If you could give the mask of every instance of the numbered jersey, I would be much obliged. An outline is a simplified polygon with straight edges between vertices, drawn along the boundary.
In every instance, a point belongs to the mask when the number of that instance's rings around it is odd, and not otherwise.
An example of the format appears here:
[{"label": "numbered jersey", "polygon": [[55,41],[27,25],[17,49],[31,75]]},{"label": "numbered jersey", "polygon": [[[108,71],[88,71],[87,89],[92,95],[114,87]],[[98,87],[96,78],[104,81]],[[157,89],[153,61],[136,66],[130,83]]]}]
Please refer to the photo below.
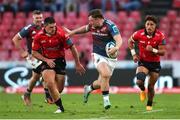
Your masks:
[{"label": "numbered jersey", "polygon": [[106,44],[111,41],[114,42],[116,41],[113,39],[113,35],[114,36],[118,34],[120,34],[118,29],[117,27],[112,21],[108,20],[105,19],[103,24],[104,25],[98,28],[94,28],[93,26],[89,25],[87,25],[87,30],[92,32],[93,44],[93,53],[96,53],[103,56],[108,57],[105,50]]},{"label": "numbered jersey", "polygon": [[41,26],[36,26],[36,25],[32,23],[33,24],[30,24],[21,29],[22,30],[18,33],[21,38],[26,38],[26,43],[29,54],[31,54],[32,46],[32,44],[34,37],[36,34],[37,33],[41,30]]}]

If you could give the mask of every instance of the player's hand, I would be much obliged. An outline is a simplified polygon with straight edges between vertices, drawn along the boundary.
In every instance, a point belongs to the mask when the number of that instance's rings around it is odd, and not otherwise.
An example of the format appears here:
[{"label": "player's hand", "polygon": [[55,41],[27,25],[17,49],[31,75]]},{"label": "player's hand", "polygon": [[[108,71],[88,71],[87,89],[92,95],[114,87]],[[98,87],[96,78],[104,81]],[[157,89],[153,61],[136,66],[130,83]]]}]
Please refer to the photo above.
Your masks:
[{"label": "player's hand", "polygon": [[54,60],[56,59],[46,59],[45,62],[51,67],[49,68],[54,68],[56,64],[55,64]]},{"label": "player's hand", "polygon": [[20,51],[20,55],[23,59],[24,58],[28,57],[28,52],[26,51],[22,51],[21,53]]},{"label": "player's hand", "polygon": [[136,53],[134,56],[133,54],[133,60],[136,64],[139,60],[139,57]]},{"label": "player's hand", "polygon": [[118,48],[117,47],[113,47],[109,50],[108,51],[109,56],[110,55],[114,55],[118,50]]},{"label": "player's hand", "polygon": [[154,48],[150,45],[147,45],[146,48],[147,51],[152,51],[153,49]]},{"label": "player's hand", "polygon": [[79,75],[83,75],[84,74],[86,70],[85,69],[80,63],[76,63],[76,73],[81,74]]}]

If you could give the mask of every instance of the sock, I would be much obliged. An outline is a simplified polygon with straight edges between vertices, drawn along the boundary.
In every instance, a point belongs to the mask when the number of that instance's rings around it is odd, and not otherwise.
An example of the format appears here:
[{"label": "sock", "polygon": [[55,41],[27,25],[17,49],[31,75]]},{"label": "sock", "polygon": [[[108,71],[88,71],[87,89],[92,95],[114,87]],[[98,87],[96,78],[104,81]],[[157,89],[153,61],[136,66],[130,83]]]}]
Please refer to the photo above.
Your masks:
[{"label": "sock", "polygon": [[61,98],[59,98],[55,103],[59,108],[62,112],[64,112],[64,108],[62,104]]},{"label": "sock", "polygon": [[32,91],[33,90],[29,90],[27,87],[25,94],[26,94],[30,95]]},{"label": "sock", "polygon": [[44,88],[46,98],[51,98],[49,91],[47,88]]},{"label": "sock", "polygon": [[149,101],[148,99],[147,106],[152,106],[152,101]]},{"label": "sock", "polygon": [[87,88],[88,92],[90,92],[94,90],[93,84],[89,85]]},{"label": "sock", "polygon": [[139,88],[142,90],[140,91],[145,91],[145,89],[144,84],[143,86],[139,86]]},{"label": "sock", "polygon": [[103,99],[105,101],[109,101],[109,91],[102,91]]}]

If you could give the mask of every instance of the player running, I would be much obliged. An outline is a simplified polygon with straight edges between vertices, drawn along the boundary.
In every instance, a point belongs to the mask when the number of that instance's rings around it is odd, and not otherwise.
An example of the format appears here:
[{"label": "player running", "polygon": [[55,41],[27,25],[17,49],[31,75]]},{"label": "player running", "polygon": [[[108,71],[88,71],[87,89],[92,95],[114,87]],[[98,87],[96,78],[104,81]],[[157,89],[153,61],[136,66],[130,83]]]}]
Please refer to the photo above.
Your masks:
[{"label": "player running", "polygon": [[[133,59],[135,63],[138,62],[138,66],[136,72],[137,81],[136,83],[140,89],[141,90],[140,95],[140,100],[143,101],[146,99],[146,93],[144,83],[146,76],[149,75],[148,88],[148,99],[147,103],[146,110],[152,110],[152,106],[154,95],[154,86],[157,80],[158,80],[160,69],[161,71],[160,60],[160,56],[163,56],[165,53],[165,45],[166,43],[164,34],[157,29],[157,20],[155,16],[149,15],[145,17],[145,28],[137,31],[132,35],[128,41],[128,45],[132,55]],[[136,43],[137,41],[139,52],[139,54],[137,54],[134,48],[135,41]]]},{"label": "player running", "polygon": [[[32,44],[32,42],[36,33],[40,31],[42,27],[43,16],[42,12],[38,10],[34,10],[32,15],[33,21],[34,22],[26,26],[14,36],[12,40],[15,45],[15,47],[19,50],[21,57],[25,58],[30,65],[31,63],[32,69],[32,77],[30,78],[28,86],[26,91],[22,97],[25,104],[26,105],[31,105],[31,93],[37,81],[40,80],[41,74],[40,74],[41,72],[40,67],[39,67],[42,62],[43,61],[39,61],[31,56]],[[49,103],[53,103],[52,99],[49,93],[47,88],[44,88],[46,97],[46,101]],[[21,46],[21,43],[23,38],[26,38],[27,50]]]},{"label": "player running", "polygon": [[[111,105],[109,98],[109,85],[110,79],[113,73],[115,66],[116,66],[117,58],[113,59],[114,58],[109,58],[107,54],[112,55],[113,55],[118,51],[122,44],[122,39],[118,29],[116,25],[111,21],[104,18],[102,13],[99,9],[95,9],[91,11],[90,11],[88,16],[89,22],[89,24],[76,29],[68,33],[71,36],[75,34],[80,34],[84,33],[89,32],[91,31],[93,40],[93,49],[92,58],[95,66],[99,74],[99,76],[97,80],[96,80],[90,85],[84,87],[84,103],[87,103],[89,95],[92,91],[97,89],[101,89],[103,97],[104,104],[104,108],[107,109],[108,109],[112,106]],[[105,47],[108,42],[113,42],[115,43],[115,47],[113,47],[106,53]]]}]

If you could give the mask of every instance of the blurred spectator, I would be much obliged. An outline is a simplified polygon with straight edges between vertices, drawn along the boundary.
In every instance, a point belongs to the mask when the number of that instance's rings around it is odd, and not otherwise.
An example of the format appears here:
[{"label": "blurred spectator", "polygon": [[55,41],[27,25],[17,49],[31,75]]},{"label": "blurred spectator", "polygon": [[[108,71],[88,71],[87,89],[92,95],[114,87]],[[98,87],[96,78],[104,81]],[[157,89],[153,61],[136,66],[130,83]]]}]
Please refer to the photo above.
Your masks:
[{"label": "blurred spectator", "polygon": [[19,1],[20,0],[3,0],[3,5],[2,3],[4,11],[13,11],[15,14],[19,9],[18,5]]},{"label": "blurred spectator", "polygon": [[139,0],[121,0],[120,2],[119,0],[120,8],[121,8],[128,11],[136,10],[140,8],[141,6],[141,1]]},{"label": "blurred spectator", "polygon": [[102,0],[101,1],[102,6],[101,4],[102,7],[102,11],[105,12],[107,7],[107,3],[110,1],[111,5],[111,8],[114,13],[116,13],[116,0]]},{"label": "blurred spectator", "polygon": [[89,10],[96,9],[101,9],[101,0],[89,0]]},{"label": "blurred spectator", "polygon": [[30,11],[37,10],[41,10],[42,12],[43,8],[43,5],[42,0],[24,0],[23,6],[23,10],[27,13]]},{"label": "blurred spectator", "polygon": [[48,11],[53,12],[53,13],[57,11],[56,4],[55,5],[55,0],[43,0],[43,11]]},{"label": "blurred spectator", "polygon": [[63,0],[55,0],[56,7],[57,11],[64,11],[65,7],[65,1]]},{"label": "blurred spectator", "polygon": [[80,11],[87,12],[88,12],[89,8],[89,0],[79,0],[78,6]]},{"label": "blurred spectator", "polygon": [[65,0],[65,5],[66,11],[67,13],[71,11],[76,11],[77,13],[78,9],[78,4],[79,0]]}]

